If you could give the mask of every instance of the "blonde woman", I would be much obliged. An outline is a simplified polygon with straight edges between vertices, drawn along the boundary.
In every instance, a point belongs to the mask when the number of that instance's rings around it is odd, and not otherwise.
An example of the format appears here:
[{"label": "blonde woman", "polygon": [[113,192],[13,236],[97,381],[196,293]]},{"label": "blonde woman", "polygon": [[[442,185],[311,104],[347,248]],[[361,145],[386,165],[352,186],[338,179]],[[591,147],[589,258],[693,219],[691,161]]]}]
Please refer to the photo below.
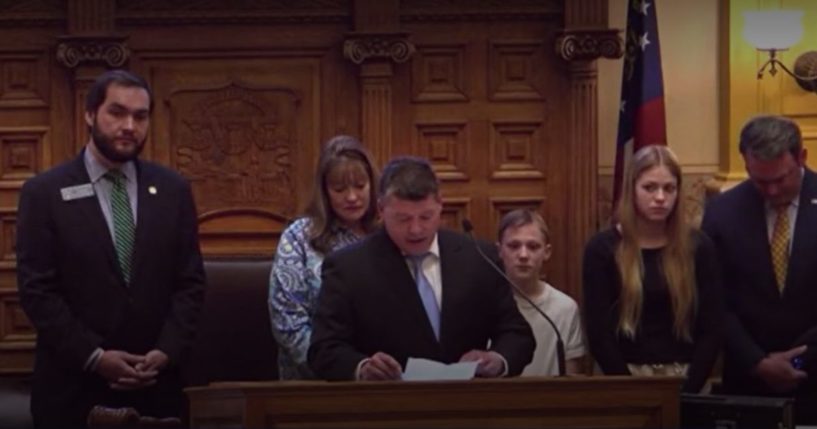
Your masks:
[{"label": "blonde woman", "polygon": [[586,246],[583,263],[584,311],[589,348],[604,373],[610,375],[685,375],[684,392],[699,392],[705,383],[719,350],[721,339],[720,330],[723,308],[716,255],[711,240],[703,233],[690,227],[685,221],[680,193],[682,176],[679,164],[674,154],[665,146],[646,146],[635,153],[625,177],[615,225],[593,237]]}]

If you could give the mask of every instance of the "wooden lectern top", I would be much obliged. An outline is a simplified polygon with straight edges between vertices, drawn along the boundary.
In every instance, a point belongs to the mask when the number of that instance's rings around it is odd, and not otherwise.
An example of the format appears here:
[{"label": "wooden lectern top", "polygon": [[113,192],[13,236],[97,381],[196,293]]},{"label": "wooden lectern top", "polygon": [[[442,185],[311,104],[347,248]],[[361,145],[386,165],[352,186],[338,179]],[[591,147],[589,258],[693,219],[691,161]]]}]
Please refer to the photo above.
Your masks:
[{"label": "wooden lectern top", "polygon": [[185,389],[190,400],[191,428],[392,428],[396,427],[441,428],[678,428],[681,377],[578,376],[561,378],[545,377],[526,377],[499,379],[478,379],[466,381],[412,382],[333,382],[311,381],[223,382]]}]

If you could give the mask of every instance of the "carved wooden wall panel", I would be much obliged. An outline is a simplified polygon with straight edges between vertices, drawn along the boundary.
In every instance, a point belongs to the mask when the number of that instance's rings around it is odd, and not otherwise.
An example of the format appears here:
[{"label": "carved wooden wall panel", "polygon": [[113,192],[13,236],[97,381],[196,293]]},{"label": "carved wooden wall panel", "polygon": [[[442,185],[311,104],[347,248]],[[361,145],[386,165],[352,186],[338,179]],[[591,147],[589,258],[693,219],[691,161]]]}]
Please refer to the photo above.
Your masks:
[{"label": "carved wooden wall panel", "polygon": [[448,197],[443,199],[442,223],[443,227],[456,230],[462,229],[462,222],[467,219],[471,219],[471,198],[467,197]]},{"label": "carved wooden wall panel", "polygon": [[47,139],[48,127],[37,126],[39,127],[0,127],[0,182],[23,180],[30,178],[43,171],[51,165],[50,148]]},{"label": "carved wooden wall panel", "polygon": [[522,41],[492,40],[490,44],[489,63],[489,96],[492,101],[516,101],[529,100],[538,101],[544,98],[540,71],[544,67],[544,63],[551,53],[546,49],[545,40],[526,40]]},{"label": "carved wooden wall panel", "polygon": [[[337,64],[327,64],[333,60],[341,64],[338,53],[326,48],[273,49],[246,51],[211,51],[201,55],[178,49],[165,50],[153,45],[154,39],[131,39],[134,67],[150,77],[156,102],[150,145],[145,151],[146,155],[177,170],[191,182],[199,214],[202,249],[205,255],[273,255],[279,236],[289,221],[298,216],[310,194],[314,165],[322,142],[330,135],[340,132],[358,133],[344,128],[349,125],[333,123],[332,119],[338,118],[334,102],[355,101],[342,98],[344,91],[335,87],[339,79],[327,72],[336,71]],[[348,86],[354,81],[350,75]]]},{"label": "carved wooden wall panel", "polygon": [[[560,9],[537,3],[537,9],[527,14],[512,14],[513,6],[503,10],[509,14],[500,18],[484,13],[477,19],[478,7],[468,8],[468,14],[455,1],[429,2],[401,2],[403,29],[409,32],[417,49],[410,67],[397,66],[395,74],[395,116],[404,120],[396,122],[396,136],[413,136],[409,142],[397,137],[394,153],[413,153],[429,158],[443,182],[444,198],[468,198],[468,214],[448,215],[445,221],[459,231],[462,215],[471,220],[479,238],[495,241],[496,226],[503,213],[519,207],[530,207],[539,210],[554,229],[553,282],[572,293],[574,285],[567,285],[564,260],[560,252],[566,241],[562,230],[567,218],[564,204],[545,205],[544,201],[562,201],[568,191],[558,185],[564,183],[551,178],[564,172],[566,152],[561,147],[565,137],[568,110],[564,108],[568,79],[563,65],[553,55],[551,38],[560,25]],[[518,8],[533,7],[533,3],[518,2]],[[449,11],[444,15],[436,15],[443,9]]]},{"label": "carved wooden wall panel", "polygon": [[21,372],[31,370],[31,353],[32,345],[35,339],[35,332],[28,321],[20,305],[16,290],[0,289],[0,374]]},{"label": "carved wooden wall panel", "polygon": [[23,51],[19,52],[0,52],[0,108],[46,107],[50,99],[49,74],[48,64],[49,59],[45,51]]},{"label": "carved wooden wall panel", "polygon": [[413,101],[418,102],[427,102],[468,101],[465,76],[464,45],[455,45],[447,46],[419,46],[412,62],[412,76],[411,80]]},{"label": "carved wooden wall panel", "polygon": [[416,123],[415,143],[412,151],[415,155],[423,157],[429,160],[441,181],[469,181],[469,164],[467,124],[463,122],[459,123],[450,122],[448,123]]},{"label": "carved wooden wall panel", "polygon": [[490,219],[492,224],[498,224],[502,217],[511,211],[518,209],[528,209],[541,212],[545,210],[544,203],[545,199],[540,196],[517,196],[513,197],[493,197],[489,198],[490,206]]},{"label": "carved wooden wall panel", "polygon": [[544,175],[542,169],[545,164],[544,160],[547,155],[547,150],[541,150],[544,144],[553,144],[553,142],[544,142],[541,137],[541,122],[503,122],[491,124],[490,157],[492,163],[490,171],[490,178],[498,180],[529,179],[542,179]]}]

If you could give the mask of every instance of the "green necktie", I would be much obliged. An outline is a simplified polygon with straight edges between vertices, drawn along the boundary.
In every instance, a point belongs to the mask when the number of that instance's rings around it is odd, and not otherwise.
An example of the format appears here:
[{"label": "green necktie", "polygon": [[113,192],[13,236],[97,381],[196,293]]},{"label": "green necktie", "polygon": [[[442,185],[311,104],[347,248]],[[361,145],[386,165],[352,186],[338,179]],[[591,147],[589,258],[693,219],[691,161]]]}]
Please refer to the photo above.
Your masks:
[{"label": "green necktie", "polygon": [[123,277],[126,283],[130,284],[131,264],[131,260],[134,244],[134,233],[135,229],[132,212],[126,186],[126,179],[123,173],[119,170],[115,169],[111,169],[103,177],[112,183],[111,198],[111,214],[113,218],[114,234],[114,242],[120,267],[122,272]]}]

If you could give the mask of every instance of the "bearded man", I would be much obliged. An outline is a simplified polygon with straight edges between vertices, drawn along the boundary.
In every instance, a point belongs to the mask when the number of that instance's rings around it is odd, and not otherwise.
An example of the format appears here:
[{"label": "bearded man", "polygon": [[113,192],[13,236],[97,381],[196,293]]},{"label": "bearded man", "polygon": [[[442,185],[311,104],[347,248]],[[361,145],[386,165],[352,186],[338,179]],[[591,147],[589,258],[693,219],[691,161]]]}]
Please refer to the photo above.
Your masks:
[{"label": "bearded man", "polygon": [[84,427],[90,409],[95,405],[131,407],[144,414],[156,417],[180,417],[185,406],[179,367],[180,358],[191,343],[204,291],[204,274],[198,240],[196,211],[190,186],[180,175],[156,164],[137,159],[147,140],[152,102],[151,90],[143,79],[128,71],[114,70],[100,74],[89,91],[86,102],[85,119],[92,136],[78,157],[27,180],[20,194],[16,247],[21,305],[38,333],[30,409],[36,427]]}]

